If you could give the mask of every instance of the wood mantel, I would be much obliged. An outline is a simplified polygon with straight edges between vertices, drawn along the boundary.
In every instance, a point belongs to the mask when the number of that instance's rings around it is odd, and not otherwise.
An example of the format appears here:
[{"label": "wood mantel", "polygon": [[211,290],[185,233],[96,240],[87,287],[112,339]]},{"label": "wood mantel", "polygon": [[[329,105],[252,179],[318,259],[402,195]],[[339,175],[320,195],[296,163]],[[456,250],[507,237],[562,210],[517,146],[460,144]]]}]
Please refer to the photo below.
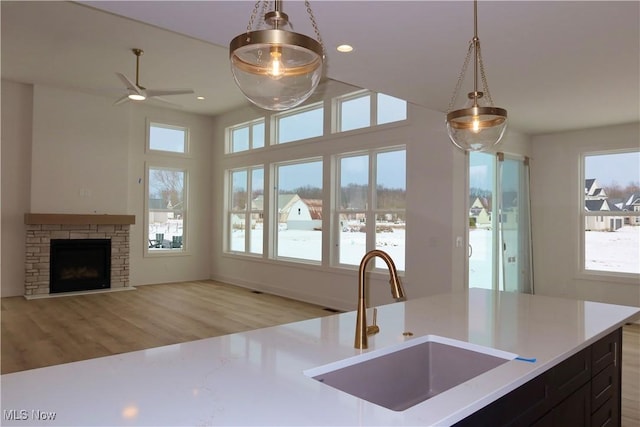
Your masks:
[{"label": "wood mantel", "polygon": [[135,224],[135,215],[123,215],[101,214],[66,214],[44,213],[25,213],[24,218],[25,224],[45,224],[49,225],[53,224],[72,225],[95,224],[101,225],[110,224],[122,225],[125,224]]}]

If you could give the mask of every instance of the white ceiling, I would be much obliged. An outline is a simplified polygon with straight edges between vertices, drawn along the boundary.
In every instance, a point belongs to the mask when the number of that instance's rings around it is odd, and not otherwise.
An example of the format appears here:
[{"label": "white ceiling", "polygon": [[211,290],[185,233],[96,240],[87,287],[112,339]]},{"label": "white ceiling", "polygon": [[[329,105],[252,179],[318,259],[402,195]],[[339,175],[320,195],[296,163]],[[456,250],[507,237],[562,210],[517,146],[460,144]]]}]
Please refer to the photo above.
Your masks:
[{"label": "white ceiling", "polygon": [[[255,1],[109,1],[76,3],[58,2],[2,2],[2,77],[17,81],[57,86],[113,96],[114,102],[122,93],[115,71],[135,79],[135,58],[129,49],[142,47],[140,82],[148,88],[193,88],[196,94],[170,97],[185,110],[213,115],[247,104],[233,82],[228,63],[228,41],[246,29]],[[527,133],[536,134],[638,121],[640,117],[640,1],[479,1],[479,34],[488,81],[496,105],[508,109],[511,127]],[[470,1],[315,1],[311,3],[328,56],[327,77],[399,97],[445,113],[473,32],[473,7]],[[302,1],[289,0],[282,3],[297,32],[314,35]],[[346,42],[356,47],[352,54],[339,54],[334,47]],[[471,88],[470,77],[463,91],[462,98]],[[206,96],[206,101],[195,101],[195,95]]]}]

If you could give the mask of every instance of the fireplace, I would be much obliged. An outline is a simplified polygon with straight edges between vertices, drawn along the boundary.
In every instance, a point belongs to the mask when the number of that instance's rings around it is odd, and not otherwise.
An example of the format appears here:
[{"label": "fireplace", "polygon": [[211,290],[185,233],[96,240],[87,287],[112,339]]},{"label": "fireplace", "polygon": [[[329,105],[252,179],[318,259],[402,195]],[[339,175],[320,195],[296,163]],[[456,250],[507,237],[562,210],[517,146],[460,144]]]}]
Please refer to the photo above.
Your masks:
[{"label": "fireplace", "polygon": [[82,291],[110,288],[111,256],[111,239],[51,239],[50,244],[50,293],[56,293]]},{"label": "fireplace", "polygon": [[[130,226],[136,223],[134,215],[88,214],[30,213],[26,213],[25,218],[26,229],[25,282],[25,295],[26,299],[45,297],[50,295],[59,296],[64,295],[66,291],[54,291],[50,289],[50,283],[56,276],[51,273],[51,242],[58,240],[65,240],[72,244],[79,240],[107,240],[110,247],[108,252],[102,253],[106,258],[110,252],[109,264],[104,264],[104,271],[98,271],[98,275],[108,275],[98,286],[92,278],[86,278],[92,287],[91,292],[103,290],[110,291],[133,289],[129,284],[129,242]],[[77,287],[80,282],[68,283],[71,288]],[[82,272],[72,270],[68,274],[77,275]],[[92,257],[102,258],[95,252]],[[95,276],[96,272],[92,272],[88,275]],[[86,255],[84,249],[81,254]]]}]

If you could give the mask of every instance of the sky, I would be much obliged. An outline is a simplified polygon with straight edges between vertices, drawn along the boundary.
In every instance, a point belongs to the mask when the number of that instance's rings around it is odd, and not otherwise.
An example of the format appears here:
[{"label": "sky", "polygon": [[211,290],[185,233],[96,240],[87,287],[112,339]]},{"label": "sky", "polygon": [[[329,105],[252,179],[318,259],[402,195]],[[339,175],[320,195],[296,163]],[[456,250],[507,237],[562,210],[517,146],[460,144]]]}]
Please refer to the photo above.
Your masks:
[{"label": "sky", "polygon": [[605,186],[615,183],[624,188],[632,182],[640,185],[640,151],[632,152],[602,155],[590,155],[585,157],[585,179],[596,179],[600,185]]},{"label": "sky", "polygon": [[[607,186],[616,183],[622,187],[626,187],[630,183],[640,184],[640,151],[600,155],[589,155],[585,156],[585,179],[596,179],[600,185]],[[494,158],[492,154],[482,153],[473,153],[470,157],[470,187],[491,190],[491,176],[493,173],[493,165]]]}]

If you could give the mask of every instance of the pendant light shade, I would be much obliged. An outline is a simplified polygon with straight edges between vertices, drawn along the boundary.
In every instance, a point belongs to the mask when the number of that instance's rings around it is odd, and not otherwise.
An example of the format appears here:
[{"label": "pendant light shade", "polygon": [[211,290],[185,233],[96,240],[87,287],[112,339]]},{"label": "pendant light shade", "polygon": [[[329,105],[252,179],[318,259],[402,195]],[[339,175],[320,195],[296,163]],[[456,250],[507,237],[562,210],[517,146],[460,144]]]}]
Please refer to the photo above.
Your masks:
[{"label": "pendant light shade", "polygon": [[[448,135],[455,146],[465,151],[485,151],[498,144],[503,136],[507,126],[507,112],[504,108],[495,107],[489,91],[481,55],[479,39],[477,35],[477,0],[474,0],[474,37],[470,43],[467,55],[449,106],[446,119]],[[468,100],[462,109],[452,110],[463,82],[469,62],[473,56],[474,62],[474,83],[473,92],[468,93]],[[478,71],[481,75],[483,91],[478,91],[478,82],[479,76]]]},{"label": "pendant light shade", "polygon": [[[323,74],[324,51],[321,42],[302,34],[291,32],[288,16],[281,11],[281,1],[277,0],[275,4],[275,10],[265,14],[261,26],[267,28],[252,30],[253,23],[258,7],[259,2],[254,9],[247,32],[237,36],[230,42],[230,59],[232,72],[236,83],[247,99],[259,107],[270,110],[279,111],[290,109],[300,104],[309,98],[317,87]],[[307,0],[306,5],[318,40],[320,39],[315,20]],[[268,2],[263,2],[263,10],[267,7]]]}]

